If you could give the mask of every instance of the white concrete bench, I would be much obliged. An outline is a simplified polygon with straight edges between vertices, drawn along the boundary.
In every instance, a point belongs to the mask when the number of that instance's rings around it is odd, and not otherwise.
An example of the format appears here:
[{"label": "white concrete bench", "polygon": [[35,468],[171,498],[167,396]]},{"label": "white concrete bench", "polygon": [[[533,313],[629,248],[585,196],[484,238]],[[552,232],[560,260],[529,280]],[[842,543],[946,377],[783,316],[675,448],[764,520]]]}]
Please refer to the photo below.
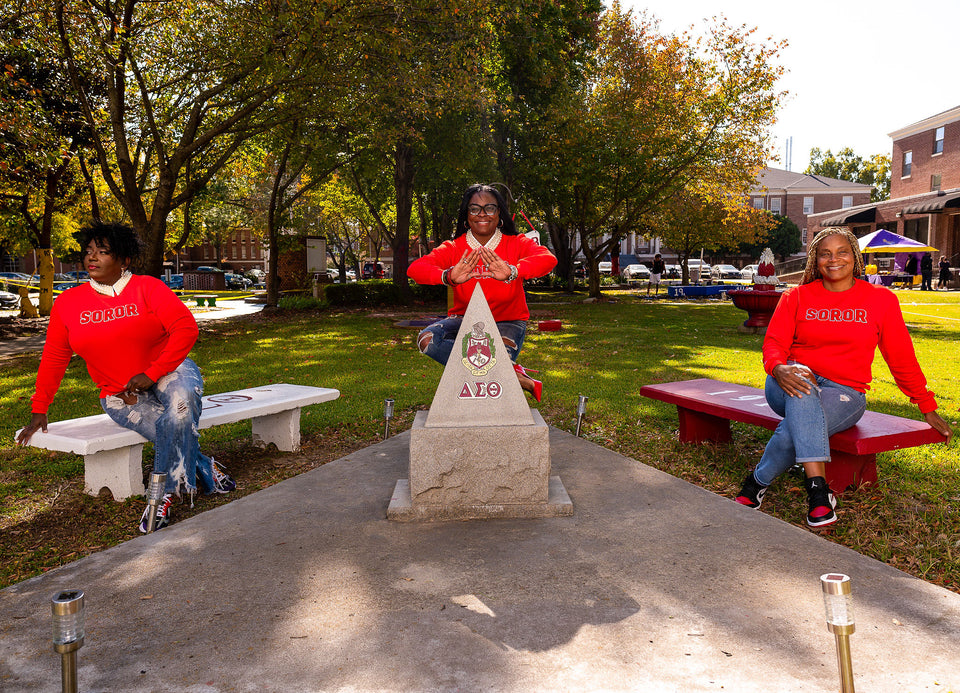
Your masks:
[{"label": "white concrete bench", "polygon": [[[144,494],[142,462],[142,449],[147,440],[134,431],[121,427],[104,414],[49,423],[47,432],[38,431],[31,437],[30,445],[38,448],[84,455],[85,491],[92,495],[98,494],[103,487],[108,487],[117,501],[133,495]],[[199,429],[251,419],[253,443],[263,446],[273,443],[281,451],[297,451],[300,446],[300,409],[305,406],[337,399],[341,393],[335,389],[286,384],[274,384],[266,386],[204,396]]]}]

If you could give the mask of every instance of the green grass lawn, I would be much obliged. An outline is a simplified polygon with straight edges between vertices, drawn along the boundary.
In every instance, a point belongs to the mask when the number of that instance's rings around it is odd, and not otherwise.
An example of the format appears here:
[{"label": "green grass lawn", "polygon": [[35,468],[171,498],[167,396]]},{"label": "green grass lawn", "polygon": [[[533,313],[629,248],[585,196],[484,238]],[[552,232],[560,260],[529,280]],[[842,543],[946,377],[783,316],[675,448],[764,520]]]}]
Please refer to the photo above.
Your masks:
[{"label": "green grass lawn", "polygon": [[[731,498],[747,470],[758,460],[769,431],[734,423],[734,442],[726,446],[681,446],[676,440],[677,417],[674,407],[638,396],[639,387],[647,383],[706,377],[760,387],[764,379],[760,361],[762,336],[739,334],[737,326],[746,316],[728,301],[652,301],[630,291],[606,291],[602,302],[582,304],[584,296],[530,292],[533,316],[520,363],[541,371],[545,392],[540,409],[549,424],[573,432],[578,394],[589,397],[582,435],[591,441]],[[294,312],[202,323],[200,340],[192,355],[204,371],[208,394],[273,382],[286,382],[338,388],[341,399],[305,410],[301,419],[306,441],[316,449],[331,441],[368,445],[382,432],[383,399],[393,397],[396,403],[395,431],[410,428],[415,411],[429,407],[442,370],[415,350],[415,329],[395,327],[397,311]],[[878,456],[879,486],[842,498],[838,524],[824,536],[954,591],[960,591],[960,460],[955,443],[903,450]],[[46,541],[32,546],[22,535],[58,502],[54,494],[66,483],[82,486],[82,460],[74,456],[13,447],[13,431],[29,421],[29,405],[38,359],[36,355],[4,360],[0,382],[0,535],[18,533],[17,550],[29,556],[28,567],[0,574],[0,586],[68,560]],[[898,293],[919,357],[946,420],[957,421],[960,293],[904,291]],[[96,393],[81,361],[74,359],[50,413],[51,420],[100,413]],[[777,481],[765,498],[763,511],[803,527],[807,503],[799,479],[787,476]],[[918,411],[897,388],[878,353],[868,405],[873,410],[919,419]],[[249,422],[204,430],[202,444],[215,454],[243,454],[252,461],[266,457],[260,453],[237,451],[238,441],[249,437]],[[93,550],[132,536],[107,520],[85,543]],[[143,501],[98,504],[106,516],[123,507],[123,522],[138,514]],[[561,332],[538,332],[534,324],[541,319],[562,319]],[[419,311],[420,315],[437,315],[441,307]]]}]

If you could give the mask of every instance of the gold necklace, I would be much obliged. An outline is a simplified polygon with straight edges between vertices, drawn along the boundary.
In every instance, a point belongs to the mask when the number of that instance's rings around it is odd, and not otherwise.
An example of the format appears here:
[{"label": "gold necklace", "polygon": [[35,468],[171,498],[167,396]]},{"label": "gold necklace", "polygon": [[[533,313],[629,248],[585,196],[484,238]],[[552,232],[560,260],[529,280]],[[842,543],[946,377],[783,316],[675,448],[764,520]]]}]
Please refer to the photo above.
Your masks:
[{"label": "gold necklace", "polygon": [[473,235],[472,230],[468,230],[466,234],[466,241],[471,249],[475,250],[484,245],[488,250],[495,250],[502,238],[502,233],[499,227],[485,244],[480,243]]}]

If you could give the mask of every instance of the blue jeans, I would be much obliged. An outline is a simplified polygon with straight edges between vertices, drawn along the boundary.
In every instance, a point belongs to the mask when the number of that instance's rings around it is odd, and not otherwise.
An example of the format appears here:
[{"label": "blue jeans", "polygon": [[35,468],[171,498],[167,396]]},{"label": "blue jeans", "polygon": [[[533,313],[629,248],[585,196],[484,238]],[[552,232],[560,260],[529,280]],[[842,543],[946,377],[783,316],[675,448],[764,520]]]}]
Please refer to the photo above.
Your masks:
[{"label": "blue jeans", "polygon": [[[431,341],[420,351],[442,365],[446,364],[455,345],[456,337],[462,323],[462,316],[452,316],[431,324],[418,334],[418,345],[427,334],[432,335]],[[527,323],[523,320],[495,322],[511,361],[516,362],[525,337]]]},{"label": "blue jeans", "polygon": [[820,376],[816,376],[819,393],[815,387],[809,395],[794,397],[787,395],[772,376],[768,376],[765,385],[765,395],[768,404],[776,413],[784,417],[775,430],[754,472],[756,482],[766,487],[778,476],[797,463],[830,461],[829,436],[856,424],[865,411],[866,399],[863,393]]},{"label": "blue jeans", "polygon": [[212,491],[215,486],[211,459],[200,452],[198,438],[198,426],[202,406],[203,382],[199,367],[188,357],[173,371],[162,377],[148,390],[140,394],[136,404],[128,405],[118,396],[109,396],[100,400],[102,408],[112,420],[124,427],[135,431],[155,445],[154,471],[166,473],[165,493],[178,493],[181,482],[189,493],[196,489],[198,476],[201,483],[207,491]]}]

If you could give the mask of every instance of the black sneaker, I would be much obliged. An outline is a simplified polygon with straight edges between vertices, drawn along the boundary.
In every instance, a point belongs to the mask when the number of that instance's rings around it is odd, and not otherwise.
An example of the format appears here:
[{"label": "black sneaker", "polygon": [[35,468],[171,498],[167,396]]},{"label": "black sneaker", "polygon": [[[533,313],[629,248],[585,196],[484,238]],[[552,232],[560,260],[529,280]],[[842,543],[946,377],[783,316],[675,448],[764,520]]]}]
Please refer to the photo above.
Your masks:
[{"label": "black sneaker", "polygon": [[763,497],[768,487],[757,483],[751,471],[744,480],[739,495],[735,498],[736,502],[754,509],[759,508],[762,502]]},{"label": "black sneaker", "polygon": [[[158,530],[170,524],[171,518],[171,507],[173,503],[174,494],[170,493],[165,493],[157,507],[156,522],[155,520],[154,531]],[[144,511],[139,526],[140,532],[146,534],[148,530],[148,513],[150,506],[148,505]]]},{"label": "black sneaker", "polygon": [[807,518],[807,524],[812,527],[821,527],[833,524],[838,520],[834,510],[837,504],[836,498],[829,487],[824,477],[813,477],[805,479],[805,486],[807,490],[809,507]]},{"label": "black sneaker", "polygon": [[214,489],[208,493],[215,494],[226,494],[236,489],[236,483],[224,470],[215,459],[211,458],[212,467],[214,479]]}]

